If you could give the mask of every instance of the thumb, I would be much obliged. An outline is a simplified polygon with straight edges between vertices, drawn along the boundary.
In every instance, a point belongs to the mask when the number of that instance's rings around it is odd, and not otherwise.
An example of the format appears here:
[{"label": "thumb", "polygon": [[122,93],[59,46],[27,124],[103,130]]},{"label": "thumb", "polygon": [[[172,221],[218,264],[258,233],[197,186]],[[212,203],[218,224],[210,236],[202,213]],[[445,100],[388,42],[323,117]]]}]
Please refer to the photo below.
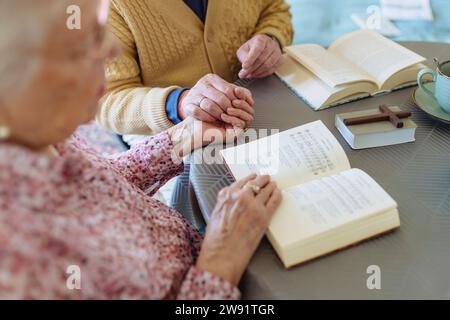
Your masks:
[{"label": "thumb", "polygon": [[237,52],[237,56],[242,65],[246,58],[247,57],[250,50],[248,43],[245,43],[239,48]]}]

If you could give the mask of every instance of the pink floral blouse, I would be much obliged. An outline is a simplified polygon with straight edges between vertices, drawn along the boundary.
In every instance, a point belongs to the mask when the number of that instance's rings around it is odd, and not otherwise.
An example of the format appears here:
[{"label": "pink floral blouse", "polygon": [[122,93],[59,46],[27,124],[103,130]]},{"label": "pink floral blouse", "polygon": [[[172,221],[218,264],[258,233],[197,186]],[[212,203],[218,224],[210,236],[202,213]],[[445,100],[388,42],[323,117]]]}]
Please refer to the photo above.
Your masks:
[{"label": "pink floral blouse", "polygon": [[[201,235],[178,213],[149,196],[168,180],[182,171],[182,165],[175,165],[171,159],[172,144],[166,132],[148,139],[128,152],[105,158],[88,148],[85,142],[76,136],[57,147],[61,156],[52,158],[10,144],[0,143],[0,298],[27,299],[238,299],[241,295],[236,287],[209,273],[201,271],[194,266],[201,244]],[[81,290],[68,285],[70,265],[79,267]]]}]

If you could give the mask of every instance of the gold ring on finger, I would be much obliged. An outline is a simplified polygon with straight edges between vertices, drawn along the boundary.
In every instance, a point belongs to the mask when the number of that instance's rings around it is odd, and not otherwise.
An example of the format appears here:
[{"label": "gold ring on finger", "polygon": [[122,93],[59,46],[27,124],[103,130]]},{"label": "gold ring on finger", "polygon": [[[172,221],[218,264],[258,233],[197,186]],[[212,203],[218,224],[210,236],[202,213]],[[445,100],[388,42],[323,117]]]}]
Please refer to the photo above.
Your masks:
[{"label": "gold ring on finger", "polygon": [[261,189],[258,185],[252,184],[248,183],[250,184],[247,184],[247,188],[248,188],[252,191],[255,196],[259,194],[261,190]]},{"label": "gold ring on finger", "polygon": [[200,107],[202,103],[205,99],[206,99],[208,98],[204,96],[203,96],[200,101],[199,104]]}]

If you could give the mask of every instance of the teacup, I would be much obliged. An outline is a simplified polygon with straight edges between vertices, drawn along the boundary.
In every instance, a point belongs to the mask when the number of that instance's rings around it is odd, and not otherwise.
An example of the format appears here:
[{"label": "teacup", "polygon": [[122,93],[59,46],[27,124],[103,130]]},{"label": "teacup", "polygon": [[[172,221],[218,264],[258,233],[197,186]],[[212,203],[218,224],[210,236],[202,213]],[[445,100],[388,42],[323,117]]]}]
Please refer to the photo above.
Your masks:
[{"label": "teacup", "polygon": [[[422,69],[417,76],[417,81],[420,88],[428,95],[437,101],[440,106],[445,112],[450,113],[450,60],[438,64],[435,72],[429,68]],[[423,85],[423,77],[428,74],[432,74],[432,79],[435,83],[435,93],[432,92],[427,88]]]}]

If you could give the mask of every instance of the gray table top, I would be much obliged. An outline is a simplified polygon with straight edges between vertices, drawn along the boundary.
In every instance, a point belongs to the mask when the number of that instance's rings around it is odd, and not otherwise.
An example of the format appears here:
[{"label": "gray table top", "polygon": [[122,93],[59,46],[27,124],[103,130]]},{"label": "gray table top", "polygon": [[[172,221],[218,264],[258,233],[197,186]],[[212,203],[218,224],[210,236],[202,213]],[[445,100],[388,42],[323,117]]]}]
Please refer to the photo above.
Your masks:
[{"label": "gray table top", "polygon": [[[329,128],[344,148],[353,167],[363,169],[387,190],[399,205],[401,228],[394,232],[288,270],[284,268],[268,241],[263,240],[249,266],[240,286],[245,299],[337,299],[450,298],[450,126],[433,120],[414,106],[411,97],[413,89],[404,89],[387,95],[366,99],[318,112],[313,111],[294,95],[274,76],[253,82],[248,85],[254,95],[257,111],[254,128],[283,130],[320,119]],[[333,125],[336,113],[373,108],[383,103],[400,106],[413,111],[413,119],[418,125],[415,143],[356,151],[350,148]],[[190,179],[196,195],[199,207],[204,217],[208,217],[214,207],[218,191],[234,181],[223,165],[197,164],[191,161]],[[414,42],[404,42],[405,46],[428,58],[437,57],[442,60],[450,58],[450,44]],[[381,271],[381,290],[368,290],[366,282],[368,277],[367,268],[371,265],[378,265]]]}]

